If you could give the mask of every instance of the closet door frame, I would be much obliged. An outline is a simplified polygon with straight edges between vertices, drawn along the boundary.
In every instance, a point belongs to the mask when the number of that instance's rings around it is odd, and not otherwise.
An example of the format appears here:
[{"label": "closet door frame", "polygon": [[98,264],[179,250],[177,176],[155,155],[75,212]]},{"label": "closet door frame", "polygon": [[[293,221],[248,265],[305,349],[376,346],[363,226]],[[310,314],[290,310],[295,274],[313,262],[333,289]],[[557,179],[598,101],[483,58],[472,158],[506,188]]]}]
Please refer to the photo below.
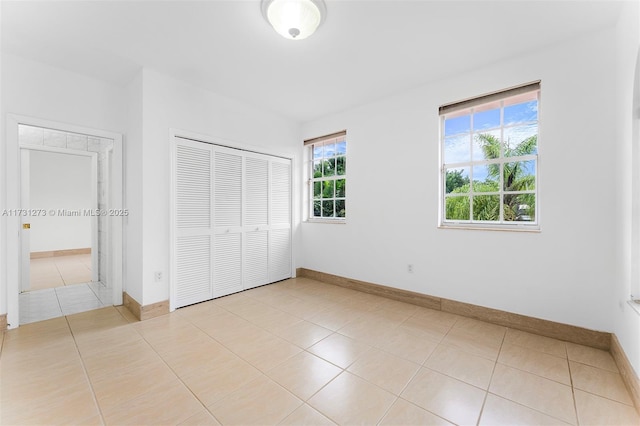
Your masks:
[{"label": "closet door frame", "polygon": [[[289,160],[291,169],[290,196],[290,222],[289,226],[290,238],[290,255],[291,277],[295,279],[296,273],[294,262],[295,239],[293,233],[295,217],[294,213],[296,180],[293,178],[296,167],[295,155],[285,152],[225,139],[213,137],[189,131],[171,128],[169,132],[170,166],[170,195],[169,200],[170,224],[169,228],[170,236],[169,286],[170,292],[170,311],[174,311],[177,307],[176,262],[176,243],[177,239],[176,224],[177,217],[176,170],[176,151],[179,138],[205,144],[214,145],[213,150],[217,147],[227,148]],[[217,297],[214,293],[213,297]]]}]

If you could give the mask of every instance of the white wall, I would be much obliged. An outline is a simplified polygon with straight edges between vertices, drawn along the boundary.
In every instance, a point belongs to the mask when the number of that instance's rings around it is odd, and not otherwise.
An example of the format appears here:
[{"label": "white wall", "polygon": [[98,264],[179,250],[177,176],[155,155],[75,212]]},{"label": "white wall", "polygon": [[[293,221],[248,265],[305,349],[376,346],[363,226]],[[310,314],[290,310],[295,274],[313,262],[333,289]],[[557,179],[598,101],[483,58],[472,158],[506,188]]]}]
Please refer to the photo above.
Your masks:
[{"label": "white wall", "polygon": [[640,125],[640,111],[635,112],[635,124],[633,108],[634,97],[640,101],[640,69],[636,69],[636,65],[640,66],[640,5],[636,2],[627,2],[624,6],[617,29],[616,48],[616,72],[615,76],[617,101],[616,106],[616,125],[614,134],[617,148],[617,165],[615,172],[617,195],[617,202],[613,210],[616,214],[613,222],[617,224],[619,242],[616,256],[615,275],[611,282],[611,289],[614,297],[611,312],[613,324],[612,330],[617,336],[637,374],[640,374],[640,312],[635,311],[627,301],[632,290],[637,297],[640,286]]},{"label": "white wall", "polygon": [[[7,158],[7,133],[6,124],[7,114],[14,114],[118,133],[125,133],[127,125],[126,115],[127,111],[126,92],[124,88],[16,56],[1,53],[2,71],[0,85],[3,93],[0,99],[0,119],[2,123],[2,141],[0,145],[0,171],[3,183],[0,187],[0,209],[14,209],[20,206],[8,205],[8,200],[17,199],[17,181],[14,177],[8,181],[7,176],[17,176],[17,158]],[[18,275],[9,276],[7,272],[7,262],[17,262],[17,243],[13,242],[11,246],[4,247],[0,252],[0,314],[7,312],[7,282],[18,280]],[[12,229],[17,226],[14,218],[0,217],[0,241],[4,244],[8,244],[7,228],[8,224]]]},{"label": "white wall", "polygon": [[[232,145],[249,149],[294,156],[300,152],[301,142],[299,124],[262,110],[181,82],[146,68],[142,74],[142,111],[143,123],[141,152],[127,152],[129,165],[142,175],[142,188],[127,187],[127,199],[141,199],[142,215],[142,235],[141,246],[127,245],[127,262],[142,265],[136,272],[141,276],[129,276],[127,286],[138,286],[131,294],[142,294],[143,299],[137,301],[145,305],[169,299],[169,266],[170,166],[170,148],[169,135],[170,129],[185,130],[219,140],[226,140]],[[164,273],[162,282],[154,282],[155,271]],[[298,162],[294,157],[294,163],[299,169]],[[299,203],[296,197],[294,204]]]},{"label": "white wall", "polygon": [[127,88],[128,94],[127,105],[128,119],[128,130],[124,146],[125,180],[125,198],[124,205],[130,213],[125,219],[123,225],[123,247],[124,258],[123,262],[124,290],[130,296],[140,303],[143,299],[143,290],[141,281],[142,273],[142,254],[143,246],[142,233],[143,223],[142,200],[142,164],[143,152],[142,148],[143,104],[143,74],[141,70]]},{"label": "white wall", "polygon": [[126,92],[124,88],[88,77],[2,52],[2,108],[3,114],[9,113],[22,115],[118,133],[126,133]]},{"label": "white wall", "polygon": [[[348,139],[347,225],[331,225],[306,222],[302,224],[303,267],[375,283],[598,330],[611,331],[612,281],[615,276],[617,239],[614,218],[617,157],[615,153],[615,52],[611,47],[616,41],[614,29],[580,38],[466,74],[454,76],[379,102],[309,123],[303,129],[304,139],[347,128]],[[538,233],[438,229],[439,124],[438,107],[444,104],[539,79],[543,82],[540,112],[539,167],[540,189],[539,202],[542,231]],[[414,273],[407,273],[407,264],[414,264]]]},{"label": "white wall", "polygon": [[[30,160],[30,208],[35,209],[52,210],[74,210],[81,211],[92,208],[92,173],[91,157],[85,156],[32,150],[29,152]],[[36,252],[85,248],[91,248],[91,217],[83,215],[73,216],[48,215],[31,217],[30,244],[31,252]]]}]

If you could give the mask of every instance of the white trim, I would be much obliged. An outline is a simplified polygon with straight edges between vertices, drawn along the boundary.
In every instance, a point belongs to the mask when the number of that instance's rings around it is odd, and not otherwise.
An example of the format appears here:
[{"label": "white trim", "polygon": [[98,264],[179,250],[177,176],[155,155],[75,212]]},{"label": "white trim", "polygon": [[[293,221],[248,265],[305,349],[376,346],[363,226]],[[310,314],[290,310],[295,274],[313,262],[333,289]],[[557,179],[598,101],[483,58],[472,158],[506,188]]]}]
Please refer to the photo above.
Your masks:
[{"label": "white trim", "polygon": [[[21,232],[21,244],[20,248],[22,259],[20,266],[21,277],[19,285],[19,291],[23,292],[30,289],[30,258],[31,246],[30,237],[24,238],[26,235],[31,233],[30,229],[26,232],[24,228],[25,222],[32,221],[27,217],[21,216],[21,223],[22,227]],[[21,177],[20,194],[21,202],[19,207],[23,209],[30,209],[30,194],[31,180],[30,173],[31,151],[20,149],[20,169]]]},{"label": "white trim", "polygon": [[[6,190],[7,195],[5,209],[17,209],[20,205],[20,146],[18,136],[18,125],[22,124],[109,139],[113,140],[113,169],[110,207],[114,209],[123,209],[123,182],[122,143],[123,139],[122,134],[43,119],[13,114],[7,114],[6,122],[7,128],[6,156],[5,160],[7,185]],[[0,289],[4,287],[7,303],[6,307],[8,328],[16,328],[19,324],[19,291],[21,255],[18,250],[4,250],[5,257],[0,260],[0,266],[6,266],[6,281],[0,284]],[[110,229],[113,240],[110,254],[113,259],[109,275],[112,287],[114,304],[121,304],[123,287],[122,276],[122,258],[123,252],[122,217],[111,217]],[[6,248],[12,247],[17,248],[21,247],[20,236],[20,217],[6,217]],[[39,146],[25,146],[25,148],[42,148]],[[56,151],[55,148],[45,147],[49,150]],[[76,155],[84,151],[73,151]]]},{"label": "white trim", "polygon": [[630,162],[632,182],[631,187],[631,259],[629,293],[629,299],[630,306],[640,313],[640,305],[633,300],[640,300],[640,168],[640,56],[640,48],[638,48],[635,67],[632,99],[631,124],[631,157]]}]

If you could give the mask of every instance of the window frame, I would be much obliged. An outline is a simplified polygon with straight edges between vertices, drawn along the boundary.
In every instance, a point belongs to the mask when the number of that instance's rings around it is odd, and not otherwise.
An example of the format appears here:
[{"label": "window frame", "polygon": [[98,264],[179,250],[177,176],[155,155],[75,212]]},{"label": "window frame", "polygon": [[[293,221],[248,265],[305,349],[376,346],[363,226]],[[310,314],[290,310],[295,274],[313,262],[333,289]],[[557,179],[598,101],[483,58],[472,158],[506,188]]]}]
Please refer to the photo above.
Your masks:
[{"label": "window frame", "polygon": [[[439,140],[439,228],[501,230],[539,232],[540,226],[540,123],[541,86],[540,80],[522,85],[453,103],[444,105],[439,108],[439,121],[440,125]],[[467,194],[469,205],[469,219],[447,219],[447,198],[464,197],[466,195],[453,195],[447,192],[447,171],[465,169],[469,180],[469,188]],[[467,160],[445,162],[445,141],[450,135],[445,135],[445,120],[469,116],[469,130],[458,135],[469,135],[469,156]],[[505,131],[528,125],[535,125],[536,148],[534,153],[513,156],[505,155],[505,146],[504,139]],[[533,189],[529,188],[519,191],[510,191],[504,185],[504,164],[533,162]],[[530,193],[535,199],[534,215],[532,221],[505,220],[504,196],[509,195],[517,196]],[[500,152],[497,158],[474,158],[474,146],[478,145],[476,135],[490,133],[499,133],[500,141]],[[513,123],[504,123],[505,107],[526,102],[535,100],[537,109],[536,119]],[[498,220],[488,220],[474,219],[474,198],[481,196],[498,196],[499,214]],[[499,166],[497,181],[498,191],[476,191],[474,181],[474,168],[482,167],[489,168]],[[486,129],[474,129],[474,114],[486,111],[492,111],[497,108],[499,112],[499,126]]]},{"label": "window frame", "polygon": [[[342,131],[304,141],[305,155],[307,159],[306,171],[307,185],[307,221],[311,222],[338,223],[346,223],[347,216],[346,209],[347,202],[346,191],[346,184],[347,178],[346,163],[348,155],[348,145],[347,141],[346,130]],[[325,157],[323,152],[320,162],[326,159],[336,159],[336,164],[339,157],[345,157],[345,167],[344,174],[338,176],[336,167],[336,171],[333,175],[316,177],[314,175],[314,148],[320,145],[322,146],[342,142],[345,144],[344,153],[335,152],[332,156]],[[314,216],[314,203],[319,200],[314,197],[314,184],[318,182],[322,185],[329,181],[333,181],[333,197],[327,198],[320,198],[320,201],[333,201],[334,216]],[[336,180],[345,180],[345,195],[340,197],[336,195]],[[336,201],[344,201],[345,216],[335,216],[336,212]]]}]

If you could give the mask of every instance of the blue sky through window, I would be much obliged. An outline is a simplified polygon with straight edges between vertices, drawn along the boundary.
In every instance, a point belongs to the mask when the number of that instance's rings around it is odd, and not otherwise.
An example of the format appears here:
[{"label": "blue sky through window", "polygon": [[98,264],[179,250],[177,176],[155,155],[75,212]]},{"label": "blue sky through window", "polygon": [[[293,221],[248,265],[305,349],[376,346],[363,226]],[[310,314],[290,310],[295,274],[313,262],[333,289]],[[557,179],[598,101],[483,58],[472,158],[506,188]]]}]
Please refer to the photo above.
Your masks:
[{"label": "blue sky through window", "polygon": [[538,117],[538,101],[530,101],[527,102],[504,107],[504,121],[505,125],[510,125],[518,123],[537,121]]},{"label": "blue sky through window", "polygon": [[[444,163],[449,164],[463,162],[484,160],[484,155],[475,134],[482,133],[492,134],[496,139],[501,139],[500,107],[488,110],[473,113],[473,129],[472,125],[471,114],[464,115],[444,120]],[[505,106],[503,110],[504,142],[512,149],[526,139],[537,134],[538,104],[537,99],[512,105]],[[536,149],[533,153],[538,153]]]}]

